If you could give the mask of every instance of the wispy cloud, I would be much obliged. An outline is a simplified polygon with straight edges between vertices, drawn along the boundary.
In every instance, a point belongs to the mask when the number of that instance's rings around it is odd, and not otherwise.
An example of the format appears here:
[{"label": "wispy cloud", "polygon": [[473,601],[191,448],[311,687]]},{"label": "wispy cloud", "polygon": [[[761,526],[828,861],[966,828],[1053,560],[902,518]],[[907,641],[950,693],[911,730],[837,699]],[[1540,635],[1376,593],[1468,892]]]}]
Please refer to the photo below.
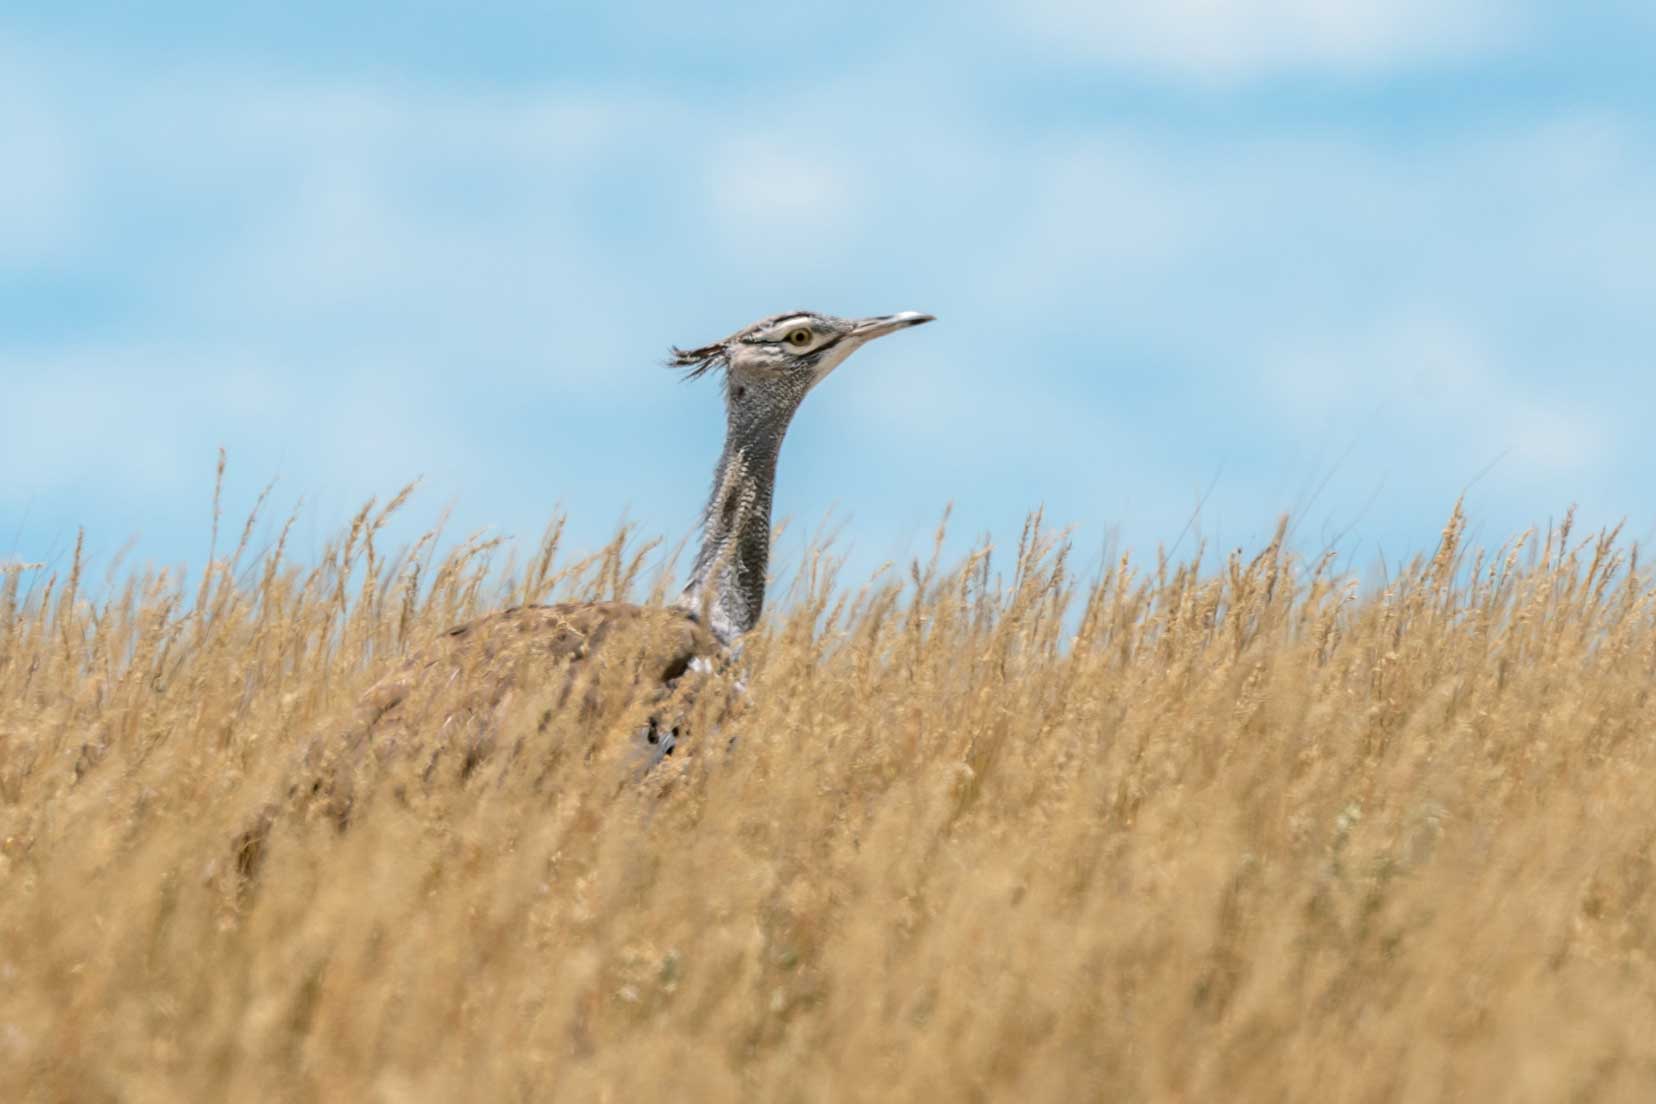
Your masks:
[{"label": "wispy cloud", "polygon": [[706,159],[704,178],[708,205],[717,217],[722,241],[739,249],[763,249],[773,255],[810,257],[845,240],[860,208],[866,207],[856,167],[808,145],[799,144],[792,135],[781,133],[762,139],[747,138],[723,144]]},{"label": "wispy cloud", "polygon": [[[148,507],[200,497],[218,444],[258,483],[279,473],[294,494],[349,502],[426,473],[436,501],[457,497],[457,526],[532,532],[560,500],[598,531],[625,509],[668,532],[693,523],[720,428],[711,389],[678,386],[658,365],[667,344],[703,341],[773,309],[932,310],[941,323],[859,356],[802,414],[784,460],[782,510],[804,518],[848,502],[882,549],[902,518],[931,517],[944,499],[982,498],[969,515],[1008,528],[1037,501],[1065,520],[1120,523],[1140,540],[1171,536],[1219,471],[1209,513],[1263,518],[1291,502],[1323,440],[1372,426],[1347,466],[1359,499],[1382,477],[1396,495],[1377,508],[1377,528],[1436,525],[1444,497],[1498,454],[1508,457],[1492,479],[1513,506],[1587,485],[1645,504],[1656,468],[1621,412],[1656,399],[1648,374],[1656,154],[1646,127],[1622,110],[1518,103],[1498,118],[1403,132],[1331,104],[1318,127],[1294,111],[1191,120],[1140,88],[1130,101],[1028,102],[1055,79],[1040,58],[1003,56],[1004,23],[946,26],[947,58],[906,41],[864,51],[826,83],[659,85],[624,73],[493,86],[186,62],[161,79],[130,85],[75,57],[0,71],[0,115],[30,163],[0,182],[0,237],[36,263],[53,257],[110,307],[33,331],[28,310],[0,337],[2,514],[49,495],[61,516],[90,521],[108,500]],[[1188,4],[1136,21],[1109,5],[1085,17],[1126,28],[1115,46],[1074,31],[1076,59],[1230,87],[1275,73],[1397,71],[1458,48],[1467,64],[1524,25],[1502,16],[1489,42],[1455,22],[1476,9]]]},{"label": "wispy cloud", "polygon": [[1468,475],[1497,456],[1514,467],[1523,480],[1567,480],[1589,475],[1619,449],[1609,421],[1594,410],[1593,401],[1559,376],[1549,381],[1525,381],[1500,370],[1504,359],[1484,336],[1447,317],[1406,316],[1378,319],[1323,335],[1302,334],[1265,353],[1261,379],[1280,430],[1313,435],[1336,425],[1363,426],[1373,446],[1406,450]]},{"label": "wispy cloud", "polygon": [[[0,172],[0,272],[34,270],[63,263],[80,239],[86,204],[85,169],[71,131],[71,121],[63,117],[52,100],[36,94],[35,82],[27,78],[21,62],[9,78],[0,74],[0,134],[5,146],[6,169]],[[0,49],[0,67],[13,60],[8,52]]]},{"label": "wispy cloud", "polygon": [[1113,0],[1036,0],[1008,11],[1008,21],[1058,54],[1119,67],[1128,72],[1211,85],[1237,85],[1275,76],[1309,73],[1356,77],[1485,55],[1511,47],[1527,29],[1521,5],[1484,0],[1169,0],[1152,5]]}]

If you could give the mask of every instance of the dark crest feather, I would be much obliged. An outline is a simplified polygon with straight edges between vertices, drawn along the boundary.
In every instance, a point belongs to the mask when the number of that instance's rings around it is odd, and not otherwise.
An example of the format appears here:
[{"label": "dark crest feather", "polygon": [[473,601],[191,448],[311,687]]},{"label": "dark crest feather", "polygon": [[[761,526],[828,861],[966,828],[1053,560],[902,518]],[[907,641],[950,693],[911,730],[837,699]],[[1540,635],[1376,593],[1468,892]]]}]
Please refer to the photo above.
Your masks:
[{"label": "dark crest feather", "polygon": [[682,379],[687,381],[698,379],[722,364],[725,358],[726,352],[722,342],[687,350],[675,346],[671,348],[671,356],[668,362],[669,367],[686,370]]}]

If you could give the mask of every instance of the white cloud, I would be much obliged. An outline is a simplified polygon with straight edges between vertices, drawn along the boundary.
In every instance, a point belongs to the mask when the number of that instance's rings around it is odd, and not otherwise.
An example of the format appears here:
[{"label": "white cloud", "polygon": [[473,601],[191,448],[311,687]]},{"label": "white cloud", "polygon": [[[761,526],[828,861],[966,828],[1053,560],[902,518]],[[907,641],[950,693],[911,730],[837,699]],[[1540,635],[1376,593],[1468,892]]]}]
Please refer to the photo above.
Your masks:
[{"label": "white cloud", "polygon": [[[1111,517],[1146,539],[1173,538],[1221,459],[1231,466],[1209,510],[1257,522],[1278,505],[1272,480],[1306,437],[1385,407],[1378,448],[1351,463],[1360,500],[1374,471],[1431,466],[1433,449],[1452,449],[1464,478],[1510,447],[1507,470],[1567,488],[1637,466],[1633,432],[1615,433],[1615,394],[1630,409],[1650,388],[1614,359],[1640,355],[1640,331],[1616,314],[1649,303],[1651,156],[1612,119],[1506,123],[1486,133],[1369,134],[1359,125],[1289,135],[1268,125],[1192,135],[1177,128],[985,109],[977,94],[899,56],[835,84],[728,102],[544,86],[494,92],[255,78],[225,70],[188,72],[117,103],[85,72],[19,85],[42,157],[24,206],[39,215],[64,200],[50,250],[116,212],[125,236],[105,243],[86,271],[127,310],[108,334],[49,336],[62,347],[0,358],[8,402],[0,410],[0,462],[22,495],[107,481],[139,508],[184,493],[199,498],[214,447],[295,493],[382,494],[421,471],[434,475],[425,503],[464,483],[468,517],[532,528],[558,499],[604,525],[628,501],[648,520],[693,515],[719,431],[710,389],[674,392],[655,362],[668,341],[701,341],[772,308],[930,309],[943,321],[878,351],[815,399],[790,448],[782,511],[809,518],[835,500],[860,518],[926,514],[955,495],[1012,518],[1044,498],[1058,518]],[[1175,77],[1235,82],[1281,71],[1414,64],[1435,16],[1405,2],[1398,16],[1362,1],[1331,30],[1306,3],[1252,6],[1274,39],[1230,9],[1180,0],[1095,57],[1131,47]],[[1545,359],[1520,334],[1535,307],[1536,331],[1592,347],[1560,368],[1614,367],[1619,386],[1543,381]],[[1175,38],[1217,29],[1240,37],[1181,48]],[[850,482],[842,466],[859,459],[871,468]]]},{"label": "white cloud", "polygon": [[1092,135],[1028,151],[1027,187],[1010,234],[1000,242],[1006,250],[983,268],[999,299],[1033,305],[1060,299],[1106,300],[1142,287],[1148,274],[1166,275],[1210,239],[1214,199],[1200,190],[1206,182],[1187,173],[1167,151],[1148,148],[1140,136],[1119,132],[1112,135]]},{"label": "white cloud", "polygon": [[46,354],[12,354],[0,358],[0,378],[6,381],[6,401],[0,404],[0,468],[9,487],[34,493],[54,493],[103,477],[136,491],[151,493],[167,489],[176,475],[176,397],[162,375],[164,362],[136,355],[128,348],[83,348]]},{"label": "white cloud", "polygon": [[1384,317],[1334,334],[1303,333],[1263,353],[1259,382],[1280,427],[1299,437],[1314,436],[1336,424],[1367,433],[1389,447],[1405,446],[1405,454],[1458,464],[1462,469],[1501,456],[1527,476],[1582,476],[1605,462],[1617,447],[1610,426],[1600,412],[1557,384],[1540,386],[1501,370],[1504,361],[1488,339],[1452,317],[1427,314]]},{"label": "white cloud", "polygon": [[[196,507],[211,491],[216,450],[227,449],[232,482],[242,484],[248,496],[226,507],[231,515],[250,504],[253,490],[277,479],[280,510],[302,498],[326,531],[370,497],[384,498],[411,479],[424,476],[420,515],[426,519],[464,485],[471,489],[467,527],[477,528],[502,501],[487,493],[516,467],[480,419],[455,412],[438,387],[410,388],[402,364],[367,362],[345,353],[299,377],[280,352],[178,340],[163,343],[124,341],[0,354],[6,401],[0,403],[0,517],[39,524],[46,502],[72,525],[84,524],[107,539],[125,537],[125,525],[145,532],[146,555],[195,555],[192,540],[179,541],[179,519],[193,528],[204,516]],[[58,540],[62,533],[48,527],[24,532],[26,540]],[[519,518],[551,506],[528,497]],[[454,388],[475,403],[476,383]]]},{"label": "white cloud", "polygon": [[0,272],[7,268],[32,268],[62,262],[79,241],[79,226],[85,216],[84,166],[69,132],[69,125],[49,99],[42,97],[28,67],[7,68],[17,59],[0,50],[0,149],[4,150],[5,169],[0,169]]},{"label": "white cloud", "polygon": [[821,148],[780,132],[764,140],[744,139],[724,143],[708,158],[704,179],[707,202],[721,226],[721,239],[735,250],[762,250],[768,256],[786,258],[790,255],[820,256],[824,248],[844,239],[862,201],[854,169]]},{"label": "white cloud", "polygon": [[1236,85],[1285,73],[1373,74],[1448,59],[1486,54],[1509,47],[1523,30],[1520,7],[1494,0],[1165,0],[1150,4],[1113,0],[1033,0],[1009,10],[1008,19],[1060,53],[1133,71],[1213,85]]}]

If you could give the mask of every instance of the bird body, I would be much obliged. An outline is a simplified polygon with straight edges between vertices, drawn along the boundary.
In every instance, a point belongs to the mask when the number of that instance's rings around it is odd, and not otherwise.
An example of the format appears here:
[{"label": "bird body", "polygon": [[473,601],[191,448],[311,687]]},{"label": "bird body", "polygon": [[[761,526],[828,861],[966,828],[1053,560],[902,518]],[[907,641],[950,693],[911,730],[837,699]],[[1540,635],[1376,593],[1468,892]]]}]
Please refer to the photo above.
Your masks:
[{"label": "bird body", "polygon": [[[695,619],[683,610],[615,602],[514,606],[447,630],[440,638],[373,685],[361,700],[366,720],[373,724],[423,693],[428,695],[463,677],[474,684],[468,705],[498,708],[523,677],[523,661],[576,668],[601,651],[618,655],[620,648],[609,647],[613,638],[631,637],[630,672],[638,681],[670,688],[698,658],[716,654],[719,645]],[[556,705],[565,705],[575,679],[566,679]]]},{"label": "bird body", "polygon": [[[416,650],[364,693],[347,732],[320,736],[307,744],[286,787],[290,800],[320,803],[342,827],[350,817],[363,764],[416,755],[417,772],[427,777],[447,758],[467,773],[496,746],[514,713],[525,704],[539,711],[540,729],[556,717],[595,717],[607,706],[640,711],[639,744],[648,767],[673,750],[692,703],[728,667],[741,637],[756,625],[763,607],[775,475],[783,437],[803,398],[863,343],[933,319],[916,311],[853,321],[804,311],[771,316],[707,346],[674,350],[670,363],[691,379],[717,372],[723,381],[727,432],[700,527],[702,536],[686,587],[668,607],[606,602],[516,606],[449,629]],[[236,868],[250,885],[261,864],[278,803],[271,803],[236,840]],[[732,699],[742,692],[740,679],[719,679]],[[559,756],[573,747],[560,739]],[[514,749],[531,733],[521,730]]]},{"label": "bird body", "polygon": [[[384,750],[401,743],[414,726],[430,724],[434,708],[442,713],[441,727],[453,737],[464,733],[468,765],[491,746],[507,710],[527,685],[546,695],[549,712],[567,709],[578,686],[584,695],[573,707],[590,712],[612,687],[652,704],[670,699],[688,672],[716,668],[762,614],[776,466],[785,432],[805,395],[866,341],[932,319],[914,312],[852,321],[802,311],[768,317],[709,346],[673,350],[671,365],[684,369],[689,380],[717,371],[723,378],[727,432],[701,524],[702,537],[686,587],[670,607],[605,602],[513,607],[449,629],[370,688],[359,707],[357,738]],[[672,750],[678,725],[657,711],[642,728],[654,759]]]}]

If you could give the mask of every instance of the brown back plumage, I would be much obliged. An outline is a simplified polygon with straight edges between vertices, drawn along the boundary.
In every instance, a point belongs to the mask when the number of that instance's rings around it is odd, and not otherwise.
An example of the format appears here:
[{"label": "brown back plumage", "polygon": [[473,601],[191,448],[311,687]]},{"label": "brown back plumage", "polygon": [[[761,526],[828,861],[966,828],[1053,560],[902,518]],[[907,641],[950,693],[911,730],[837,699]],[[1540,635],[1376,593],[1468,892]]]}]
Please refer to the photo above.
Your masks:
[{"label": "brown back plumage", "polygon": [[656,701],[669,694],[697,657],[717,657],[719,645],[689,612],[678,609],[611,602],[512,607],[451,628],[389,673],[364,693],[357,720],[372,733],[406,729],[411,723],[426,723],[434,707],[445,712],[441,727],[488,725],[495,728],[525,682],[539,691],[553,690],[548,708],[564,711],[577,687],[583,691],[582,714],[599,707],[605,690],[631,692],[644,701]]},{"label": "brown back plumage", "polygon": [[[466,776],[489,755],[503,753],[515,760],[527,741],[560,724],[536,775],[550,772],[567,754],[590,755],[612,722],[626,717],[640,768],[649,766],[682,734],[698,696],[714,683],[719,693],[712,713],[717,717],[739,700],[739,683],[720,674],[727,652],[692,612],[677,608],[613,602],[516,606],[452,627],[416,650],[362,694],[348,726],[319,733],[301,754],[287,789],[287,802],[320,811],[343,827],[351,818],[361,784],[396,762],[427,781],[442,770]],[[237,868],[249,886],[262,863],[270,828],[282,805],[272,802],[236,841]]]},{"label": "brown back plumage", "polygon": [[492,753],[518,754],[526,741],[558,723],[557,756],[591,754],[610,724],[637,710],[629,721],[641,767],[659,758],[677,738],[706,678],[692,674],[692,663],[710,672],[725,658],[723,649],[692,613],[681,609],[613,602],[512,607],[451,628],[412,654],[363,693],[347,730],[324,734],[308,748],[295,797],[319,800],[341,824],[349,819],[362,770],[408,760],[423,779],[449,769],[464,777]]}]

